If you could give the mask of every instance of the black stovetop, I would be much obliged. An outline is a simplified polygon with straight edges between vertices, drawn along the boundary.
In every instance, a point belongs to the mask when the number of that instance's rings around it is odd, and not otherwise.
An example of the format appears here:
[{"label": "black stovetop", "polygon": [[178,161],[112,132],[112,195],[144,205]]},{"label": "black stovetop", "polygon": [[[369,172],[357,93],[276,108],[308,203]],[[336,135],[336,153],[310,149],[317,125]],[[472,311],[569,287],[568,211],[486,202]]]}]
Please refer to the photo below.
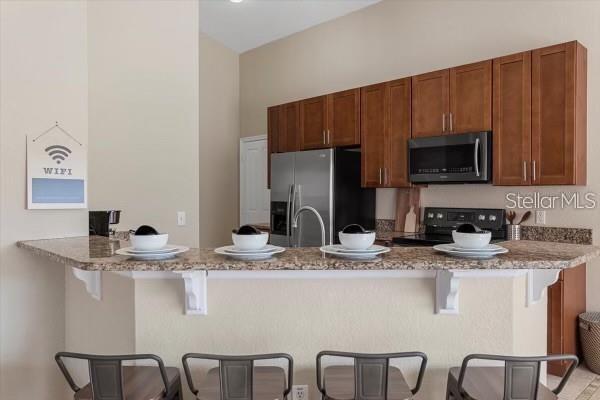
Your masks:
[{"label": "black stovetop", "polygon": [[448,243],[453,243],[452,232],[458,226],[464,223],[473,223],[481,228],[492,232],[492,243],[505,240],[506,235],[505,222],[505,211],[501,209],[450,208],[427,207],[424,211],[424,218],[423,223],[425,228],[423,233],[407,234],[393,238],[393,243],[402,246],[431,246]]}]

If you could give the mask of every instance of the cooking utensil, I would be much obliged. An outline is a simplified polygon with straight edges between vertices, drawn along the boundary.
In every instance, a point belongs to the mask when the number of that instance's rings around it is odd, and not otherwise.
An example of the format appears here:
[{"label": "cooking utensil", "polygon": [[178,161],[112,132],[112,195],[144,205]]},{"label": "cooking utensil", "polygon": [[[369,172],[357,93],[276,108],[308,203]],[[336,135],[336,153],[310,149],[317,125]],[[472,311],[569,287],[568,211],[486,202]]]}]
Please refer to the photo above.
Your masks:
[{"label": "cooking utensil", "polygon": [[513,225],[514,220],[516,217],[516,212],[511,210],[506,212],[506,217],[510,225]]},{"label": "cooking utensil", "polygon": [[521,218],[519,222],[515,225],[521,225],[521,224],[529,219],[531,215],[531,211],[527,211]]}]

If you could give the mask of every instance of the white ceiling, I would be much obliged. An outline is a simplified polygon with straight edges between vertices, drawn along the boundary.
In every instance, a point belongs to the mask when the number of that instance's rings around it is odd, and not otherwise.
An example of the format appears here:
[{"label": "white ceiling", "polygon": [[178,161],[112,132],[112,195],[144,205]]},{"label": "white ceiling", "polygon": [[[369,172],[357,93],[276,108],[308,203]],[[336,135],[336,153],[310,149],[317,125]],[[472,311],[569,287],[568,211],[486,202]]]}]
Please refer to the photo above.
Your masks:
[{"label": "white ceiling", "polygon": [[240,3],[233,3],[228,0],[200,0],[200,27],[202,31],[232,49],[240,53],[338,17],[378,2],[379,0],[244,0]]}]

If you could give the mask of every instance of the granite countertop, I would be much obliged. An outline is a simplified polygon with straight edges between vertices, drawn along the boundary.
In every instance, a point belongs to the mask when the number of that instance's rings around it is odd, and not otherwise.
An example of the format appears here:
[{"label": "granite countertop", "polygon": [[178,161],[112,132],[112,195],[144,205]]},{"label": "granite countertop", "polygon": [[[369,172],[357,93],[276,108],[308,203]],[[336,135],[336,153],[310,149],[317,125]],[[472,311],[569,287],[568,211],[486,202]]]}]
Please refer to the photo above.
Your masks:
[{"label": "granite countertop", "polygon": [[196,270],[380,270],[395,270],[504,269],[562,269],[576,266],[600,255],[600,247],[596,246],[532,241],[511,241],[500,243],[509,249],[509,253],[485,260],[479,260],[451,257],[437,252],[429,247],[393,247],[390,252],[373,261],[353,261],[322,255],[318,248],[291,248],[267,261],[237,261],[214,253],[214,249],[193,249],[173,259],[164,261],[136,261],[124,256],[115,255],[114,250],[130,245],[125,241],[111,241],[106,237],[85,237],[22,241],[17,243],[18,247],[29,250],[39,255],[83,270],[98,271],[173,271]]}]

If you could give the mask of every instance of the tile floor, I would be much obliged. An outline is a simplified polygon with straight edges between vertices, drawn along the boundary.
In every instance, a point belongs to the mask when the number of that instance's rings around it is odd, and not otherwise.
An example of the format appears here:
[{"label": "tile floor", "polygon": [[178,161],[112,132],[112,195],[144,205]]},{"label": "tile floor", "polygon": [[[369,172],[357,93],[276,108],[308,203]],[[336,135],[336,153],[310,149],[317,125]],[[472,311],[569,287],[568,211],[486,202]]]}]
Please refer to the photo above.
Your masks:
[{"label": "tile floor", "polygon": [[[600,375],[597,375],[590,371],[583,365],[575,370],[568,383],[559,396],[559,400],[600,400]],[[559,377],[548,375],[548,386],[553,389],[561,379]]]}]

